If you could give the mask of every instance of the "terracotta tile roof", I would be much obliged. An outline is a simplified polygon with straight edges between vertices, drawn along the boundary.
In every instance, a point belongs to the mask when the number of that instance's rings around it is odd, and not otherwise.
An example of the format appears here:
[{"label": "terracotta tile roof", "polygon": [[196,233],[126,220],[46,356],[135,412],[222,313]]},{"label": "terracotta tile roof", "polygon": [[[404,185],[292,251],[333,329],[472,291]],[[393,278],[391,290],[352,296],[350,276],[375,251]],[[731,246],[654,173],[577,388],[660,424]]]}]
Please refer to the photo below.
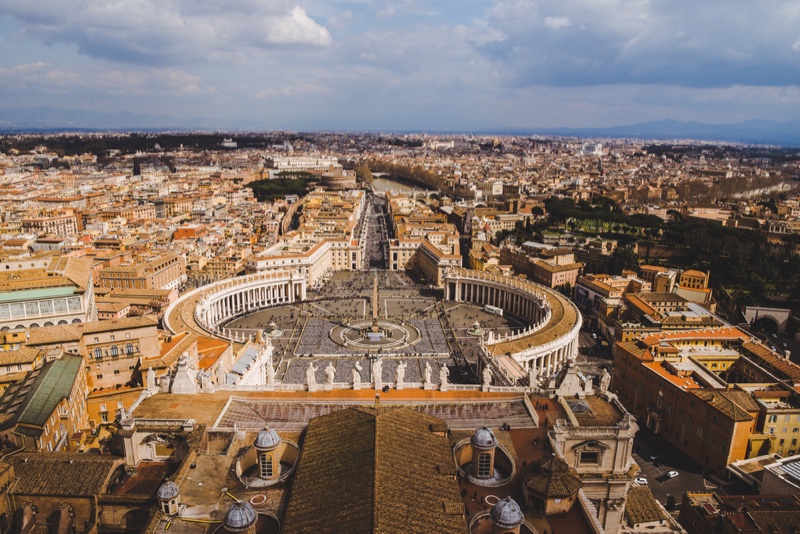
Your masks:
[{"label": "terracotta tile roof", "polygon": [[795,381],[800,380],[800,366],[792,362],[781,358],[773,351],[766,346],[761,344],[748,341],[742,344],[743,348],[749,352],[753,356],[765,363],[774,370]]},{"label": "terracotta tile roof", "polygon": [[759,405],[754,401],[748,392],[741,390],[708,390],[704,389],[692,391],[692,393],[715,408],[734,421],[749,421],[754,419],[748,412],[759,412]]},{"label": "terracotta tile roof", "polygon": [[16,496],[29,495],[39,495],[51,497],[61,496],[66,497],[87,497],[99,494],[104,491],[109,478],[115,468],[122,463],[122,459],[77,453],[23,453],[12,455],[9,459],[14,466],[19,481],[14,490]]},{"label": "terracotta tile roof", "polygon": [[701,340],[716,340],[720,341],[725,340],[729,340],[750,341],[750,336],[738,328],[733,327],[729,328],[707,329],[698,330],[669,332],[667,331],[650,334],[641,339],[648,346],[658,345],[662,341],[682,340],[681,341],[696,339]]},{"label": "terracotta tile roof", "polygon": [[29,364],[35,361],[36,357],[40,354],[41,350],[25,346],[20,346],[18,349],[14,350],[0,352],[0,365]]},{"label": "terracotta tile roof", "polygon": [[352,533],[405,534],[409,532],[468,533],[466,519],[460,514],[454,514],[455,504],[461,502],[459,486],[453,478],[439,474],[439,466],[451,465],[453,461],[448,438],[431,433],[430,426],[441,420],[407,408],[387,409],[352,408],[314,419],[309,423],[284,520],[283,533],[290,534],[312,532],[316,534],[348,532]]},{"label": "terracotta tile roof", "polygon": [[581,488],[583,484],[576,470],[572,468],[562,459],[555,456],[545,456],[538,461],[532,463],[525,467],[522,474],[524,485],[531,491],[543,498],[568,498],[574,496]]}]

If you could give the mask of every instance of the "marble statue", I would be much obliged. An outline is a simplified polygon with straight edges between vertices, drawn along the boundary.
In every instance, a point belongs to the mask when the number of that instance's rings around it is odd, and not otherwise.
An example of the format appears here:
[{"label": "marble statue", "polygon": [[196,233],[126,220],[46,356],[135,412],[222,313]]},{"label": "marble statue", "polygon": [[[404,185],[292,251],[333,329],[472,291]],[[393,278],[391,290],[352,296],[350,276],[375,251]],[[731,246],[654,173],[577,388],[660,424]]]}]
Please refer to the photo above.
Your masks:
[{"label": "marble statue", "polygon": [[376,359],[373,365],[373,378],[375,386],[375,389],[381,389],[382,385],[382,362],[380,359]]},{"label": "marble statue", "polygon": [[354,386],[360,386],[362,373],[362,367],[359,361],[356,361],[352,369],[352,377]]},{"label": "marble statue", "polygon": [[270,385],[274,385],[275,377],[275,372],[271,362],[268,362],[265,367],[266,367],[266,384]]},{"label": "marble statue", "polygon": [[432,373],[432,369],[429,362],[425,362],[424,377],[424,383],[429,386],[432,382],[431,381]]},{"label": "marble statue", "polygon": [[329,362],[329,363],[325,370],[326,379],[326,383],[329,385],[333,384],[335,372],[335,368],[332,363]]},{"label": "marble statue", "polygon": [[308,367],[306,371],[306,378],[308,387],[310,391],[316,386],[316,379],[315,375],[317,368],[315,367],[313,362],[310,362]]},{"label": "marble statue", "polygon": [[439,375],[440,373],[440,384],[444,386],[448,385],[449,370],[447,366],[445,365],[441,365]]},{"label": "marble statue", "polygon": [[491,370],[488,366],[485,366],[482,373],[483,383],[484,386],[487,387],[491,385],[492,378],[493,374]]},{"label": "marble statue", "polygon": [[531,362],[531,365],[529,371],[529,383],[530,387],[538,387],[538,370],[535,363]]},{"label": "marble statue", "polygon": [[402,360],[396,367],[396,385],[398,389],[402,387],[404,380],[406,365]]},{"label": "marble statue", "polygon": [[609,386],[611,381],[611,375],[606,368],[603,372],[600,379],[600,391],[604,393],[607,392]]}]

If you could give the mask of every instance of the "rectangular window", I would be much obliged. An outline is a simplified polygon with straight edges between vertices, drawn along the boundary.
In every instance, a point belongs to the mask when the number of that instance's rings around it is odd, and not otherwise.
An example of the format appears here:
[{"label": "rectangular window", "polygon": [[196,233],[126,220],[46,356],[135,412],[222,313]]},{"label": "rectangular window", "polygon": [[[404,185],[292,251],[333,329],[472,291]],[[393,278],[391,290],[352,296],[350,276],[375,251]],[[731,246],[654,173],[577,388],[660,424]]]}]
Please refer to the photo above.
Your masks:
[{"label": "rectangular window", "polygon": [[597,465],[599,458],[599,452],[587,452],[585,451],[580,453],[580,465]]},{"label": "rectangular window", "polygon": [[262,478],[271,478],[273,475],[273,466],[271,458],[271,454],[263,453],[261,455],[260,470]]},{"label": "rectangular window", "polygon": [[39,303],[39,309],[42,313],[42,315],[49,315],[53,313],[53,301],[49,300],[44,300]]},{"label": "rectangular window", "polygon": [[483,453],[479,455],[478,462],[478,478],[488,478],[491,474],[491,455],[487,453]]},{"label": "rectangular window", "polygon": [[68,297],[68,302],[69,310],[72,311],[80,311],[81,309],[80,298],[78,297],[70,297],[69,299]]},{"label": "rectangular window", "polygon": [[36,302],[27,302],[26,304],[25,302],[25,307],[27,316],[38,316],[39,314],[38,303]]}]

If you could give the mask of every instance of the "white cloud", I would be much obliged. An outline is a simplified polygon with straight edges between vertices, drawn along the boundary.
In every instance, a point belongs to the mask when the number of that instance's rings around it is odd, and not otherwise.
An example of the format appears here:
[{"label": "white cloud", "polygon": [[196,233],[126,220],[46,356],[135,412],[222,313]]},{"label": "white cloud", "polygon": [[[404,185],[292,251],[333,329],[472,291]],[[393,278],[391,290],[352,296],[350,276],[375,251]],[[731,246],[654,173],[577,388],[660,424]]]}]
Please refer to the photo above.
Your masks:
[{"label": "white cloud", "polygon": [[[501,41],[473,42],[476,50],[501,64],[509,84],[572,86],[628,83],[665,84],[703,87],[739,85],[790,85],[798,83],[800,40],[795,42],[800,21],[800,9],[796,0],[766,0],[762,3],[738,2],[682,0],[663,2],[647,0],[563,0],[557,4],[559,13],[548,12],[549,3],[514,0],[496,0],[496,6],[489,10],[481,23],[507,37]],[[536,31],[545,28],[562,31]],[[786,44],[793,43],[794,53]],[[559,14],[568,13],[569,19]]]},{"label": "white cloud", "polygon": [[102,69],[94,67],[74,69],[68,69],[44,62],[30,63],[0,69],[0,87],[19,90],[34,88],[38,91],[60,94],[78,91],[90,91],[96,93],[114,95],[141,95],[145,94],[166,95],[182,95],[214,92],[213,87],[203,87],[198,77],[173,68],[154,68],[139,70]]},{"label": "white cloud", "polygon": [[376,12],[376,17],[379,19],[383,19],[395,16],[396,14],[396,7],[392,4],[390,4]]},{"label": "white cloud", "polygon": [[294,0],[280,0],[265,2],[250,0],[227,1],[219,0],[145,0],[127,1],[105,0],[72,0],[67,7],[53,0],[0,0],[0,12],[17,20],[25,34],[49,44],[72,43],[85,55],[129,63],[156,64],[170,64],[207,61],[213,57],[224,57],[235,54],[243,48],[254,50],[296,46],[326,47],[333,41],[329,31],[310,16],[304,8],[291,4]]},{"label": "white cloud", "polygon": [[554,17],[550,16],[546,16],[544,20],[545,25],[552,29],[557,30],[570,26],[571,22],[568,18],[559,16]]},{"label": "white cloud", "polygon": [[327,29],[321,26],[308,17],[305,10],[300,7],[294,7],[291,12],[282,17],[269,19],[266,38],[268,43],[283,45],[290,45],[299,44],[321,46],[328,46],[331,42],[331,36]]},{"label": "white cloud", "polygon": [[791,48],[792,48],[792,50],[796,52],[800,52],[800,36],[794,43]]}]

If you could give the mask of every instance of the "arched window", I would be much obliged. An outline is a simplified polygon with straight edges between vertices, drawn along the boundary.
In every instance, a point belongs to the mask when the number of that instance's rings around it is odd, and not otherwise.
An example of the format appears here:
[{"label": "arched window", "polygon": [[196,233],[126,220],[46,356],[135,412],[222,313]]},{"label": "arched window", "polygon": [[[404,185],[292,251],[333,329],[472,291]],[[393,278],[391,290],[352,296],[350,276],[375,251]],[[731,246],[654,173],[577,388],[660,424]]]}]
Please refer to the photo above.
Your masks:
[{"label": "arched window", "polygon": [[102,351],[99,347],[94,350],[95,358],[102,358]]},{"label": "arched window", "polygon": [[132,354],[133,352],[133,345],[130,343],[128,343],[127,342],[125,352],[126,350],[126,354]]},{"label": "arched window", "polygon": [[111,356],[118,356],[119,350],[118,352],[118,347],[115,345],[114,344],[111,348]]}]

